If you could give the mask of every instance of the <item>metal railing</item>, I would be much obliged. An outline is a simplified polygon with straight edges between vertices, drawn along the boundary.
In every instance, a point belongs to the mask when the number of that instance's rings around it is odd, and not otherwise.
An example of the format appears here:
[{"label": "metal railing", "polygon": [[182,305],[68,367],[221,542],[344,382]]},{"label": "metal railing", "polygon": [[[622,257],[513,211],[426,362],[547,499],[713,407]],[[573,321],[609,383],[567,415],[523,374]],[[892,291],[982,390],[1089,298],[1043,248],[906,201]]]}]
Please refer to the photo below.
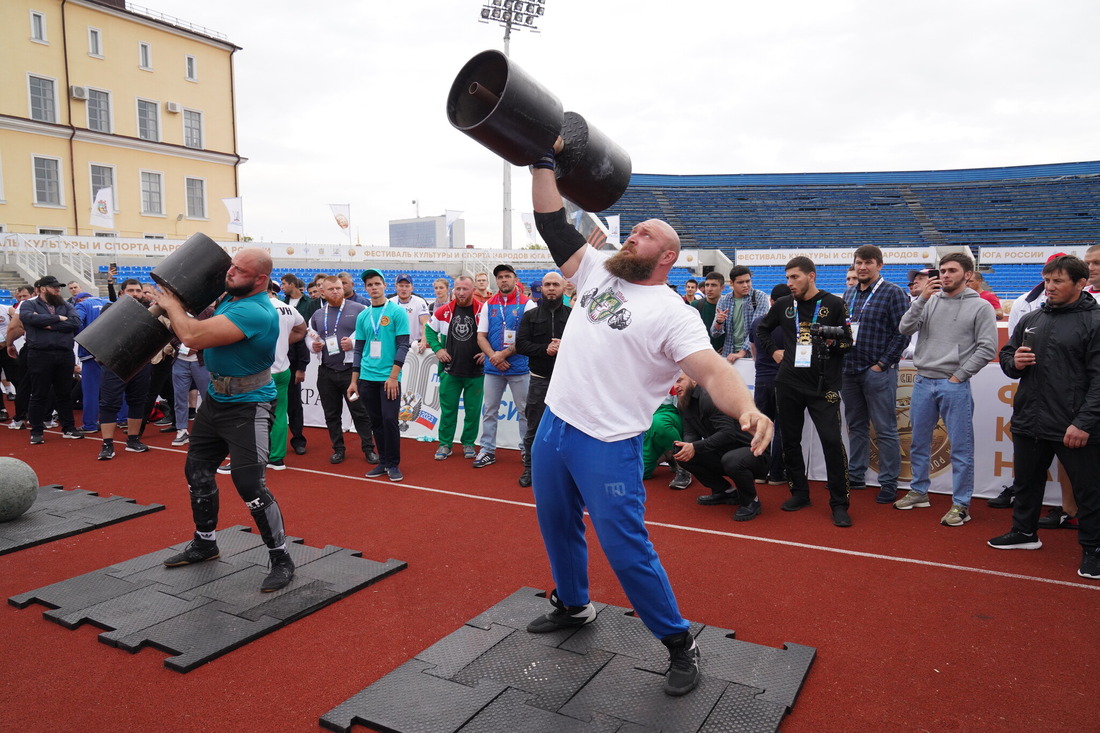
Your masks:
[{"label": "metal railing", "polygon": [[224,34],[219,32],[158,11],[128,2],[126,6],[128,11],[140,15],[165,22],[175,27],[190,31],[205,36],[228,42],[228,37]]}]

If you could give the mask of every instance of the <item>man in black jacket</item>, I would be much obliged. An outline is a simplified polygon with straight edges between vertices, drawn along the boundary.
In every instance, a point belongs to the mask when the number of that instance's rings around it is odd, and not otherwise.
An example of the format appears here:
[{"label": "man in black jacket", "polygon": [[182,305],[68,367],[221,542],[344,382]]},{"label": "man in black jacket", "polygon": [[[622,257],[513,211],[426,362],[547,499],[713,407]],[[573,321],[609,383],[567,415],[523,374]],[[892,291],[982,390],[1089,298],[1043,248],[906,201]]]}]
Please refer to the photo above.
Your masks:
[{"label": "man in black jacket", "polygon": [[[801,442],[805,411],[808,411],[820,438],[827,471],[827,481],[834,526],[850,527],[847,457],[843,442],[839,391],[842,384],[842,359],[853,343],[844,299],[816,288],[816,266],[808,257],[800,256],[789,260],[785,269],[791,296],[778,299],[760,322],[757,331],[757,348],[771,355],[780,366],[775,382],[779,423],[783,424],[783,455],[792,495],[781,507],[785,511],[796,511],[811,505]],[[777,350],[770,333],[778,326],[784,330],[786,348]],[[833,333],[821,333],[821,327],[833,327]]]},{"label": "man in black jacket", "polygon": [[1000,367],[1007,376],[1020,380],[1014,399],[1011,426],[1013,436],[1015,485],[1019,488],[1014,499],[1012,531],[988,541],[991,548],[1036,550],[1043,546],[1036,535],[1048,469],[1055,455],[1067,472],[1077,503],[1082,560],[1078,575],[1100,580],[1100,305],[1083,291],[1088,282],[1088,266],[1075,256],[1061,256],[1049,262],[1042,270],[1047,300],[1040,310],[1031,312],[1020,321],[1007,344],[999,352]]},{"label": "man in black jacket", "polygon": [[530,379],[525,410],[527,429],[524,439],[524,470],[519,480],[519,485],[525,487],[531,486],[532,480],[530,458],[534,437],[545,408],[545,399],[560,343],[571,309],[563,303],[564,279],[558,272],[549,272],[542,278],[542,296],[536,308],[524,313],[516,335],[516,352],[529,358]]},{"label": "man in black jacket", "polygon": [[[764,476],[770,457],[768,451],[756,457],[751,448],[752,436],[743,430],[737,422],[718,409],[705,389],[684,373],[680,373],[675,386],[678,397],[678,407],[683,420],[683,441],[675,441],[677,452],[672,457],[713,493],[697,497],[697,503],[705,506],[740,505],[733,517],[737,521],[750,521],[760,514],[761,507],[755,486],[755,478]],[[726,478],[731,478],[735,484],[732,488]]]},{"label": "man in black jacket", "polygon": [[19,316],[26,333],[27,367],[29,376],[30,396],[28,411],[31,444],[43,444],[47,402],[51,386],[54,392],[59,421],[65,438],[80,439],[85,436],[76,428],[72,408],[72,391],[75,365],[74,336],[81,326],[81,320],[74,307],[60,296],[61,283],[54,276],[45,276],[36,282],[37,296],[20,303]]}]

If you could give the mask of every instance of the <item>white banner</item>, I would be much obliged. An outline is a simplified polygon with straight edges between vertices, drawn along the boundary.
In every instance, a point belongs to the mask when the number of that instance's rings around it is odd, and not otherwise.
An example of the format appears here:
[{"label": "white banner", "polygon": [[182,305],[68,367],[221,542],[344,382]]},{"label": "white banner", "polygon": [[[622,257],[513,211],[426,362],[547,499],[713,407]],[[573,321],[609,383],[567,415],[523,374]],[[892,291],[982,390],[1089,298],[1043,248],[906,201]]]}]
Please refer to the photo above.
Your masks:
[{"label": "white banner", "polygon": [[330,209],[338,226],[341,228],[348,239],[350,244],[352,240],[352,235],[350,229],[350,204],[330,204]]},{"label": "white banner", "polygon": [[612,215],[606,217],[608,232],[608,239],[611,244],[617,247],[620,243],[620,215]]},{"label": "white banner", "polygon": [[694,269],[699,265],[699,251],[696,249],[690,249],[686,250],[682,249],[679,254],[675,266],[680,267]]},{"label": "white banner", "polygon": [[92,205],[90,218],[89,222],[90,226],[110,229],[114,229],[114,212],[113,189],[110,187],[104,187],[97,191]]},{"label": "white banner", "polygon": [[[1013,399],[1018,381],[1006,377],[997,363],[990,363],[971,379],[971,387],[975,405],[974,424],[975,448],[974,497],[989,498],[997,496],[1004,486],[1013,483],[1013,450],[1010,426]],[[899,489],[907,490],[912,477],[909,460],[912,431],[909,408],[916,370],[911,361],[903,361],[899,367],[896,409],[902,452],[902,465],[899,478]],[[934,432],[931,454],[931,492],[950,495],[952,489],[952,472],[950,460],[950,444],[942,420]],[[821,447],[816,431],[807,414],[802,443],[808,477],[813,480],[826,481],[826,471]],[[1061,503],[1060,484],[1049,473],[1044,503],[1056,506]],[[870,463],[865,479],[867,484],[877,486],[877,450],[872,440]],[[754,364],[748,359],[741,359],[735,365],[747,384],[752,385],[754,378]],[[847,430],[843,434],[847,446]]]},{"label": "white banner", "polygon": [[244,235],[243,216],[243,201],[241,197],[225,198],[221,199],[227,210],[229,218],[229,222],[227,226],[227,232],[239,235]]},{"label": "white banner", "polygon": [[1058,254],[1072,255],[1083,258],[1089,245],[1067,247],[1044,246],[1032,247],[981,247],[979,251],[980,256],[979,263],[985,265],[1008,264],[1014,263],[1031,264],[1044,264],[1052,256]]},{"label": "white banner", "polygon": [[[774,249],[735,249],[735,264],[750,266],[783,266],[795,256],[807,256],[817,265],[852,265],[855,248],[828,248],[796,249],[778,248]],[[899,264],[918,266],[923,266],[936,261],[935,247],[882,247],[884,265]]]}]

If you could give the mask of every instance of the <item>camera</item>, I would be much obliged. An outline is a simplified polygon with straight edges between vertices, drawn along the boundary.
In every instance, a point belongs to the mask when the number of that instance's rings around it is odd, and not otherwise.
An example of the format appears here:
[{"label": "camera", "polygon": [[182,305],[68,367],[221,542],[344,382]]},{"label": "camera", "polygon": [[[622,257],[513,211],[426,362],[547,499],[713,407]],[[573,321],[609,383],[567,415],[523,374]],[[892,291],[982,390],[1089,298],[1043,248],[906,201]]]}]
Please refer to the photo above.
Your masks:
[{"label": "camera", "polygon": [[845,330],[843,326],[833,326],[816,323],[810,324],[810,333],[812,337],[819,339],[842,339],[845,335]]}]

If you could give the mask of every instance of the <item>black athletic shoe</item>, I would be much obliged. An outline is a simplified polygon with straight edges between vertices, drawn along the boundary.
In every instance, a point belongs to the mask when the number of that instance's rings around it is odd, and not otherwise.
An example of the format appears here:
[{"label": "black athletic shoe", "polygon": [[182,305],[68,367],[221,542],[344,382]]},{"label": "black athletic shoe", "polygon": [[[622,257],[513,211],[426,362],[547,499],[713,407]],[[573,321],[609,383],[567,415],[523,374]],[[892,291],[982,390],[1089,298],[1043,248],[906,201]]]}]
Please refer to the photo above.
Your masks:
[{"label": "black athletic shoe", "polygon": [[794,494],[780,506],[782,510],[791,512],[800,510],[800,509],[811,506],[811,502],[808,496],[804,495]]},{"label": "black athletic shoe", "polygon": [[103,461],[113,459],[115,455],[113,444],[104,443],[98,456],[97,460]]},{"label": "black athletic shoe", "polygon": [[746,505],[742,506],[734,512],[733,519],[736,521],[741,522],[753,520],[761,513],[761,504],[758,498]]},{"label": "black athletic shoe", "polygon": [[1079,576],[1092,579],[1100,579],[1100,548],[1088,548],[1082,547],[1082,561],[1078,573]]},{"label": "black athletic shoe", "polygon": [[307,451],[306,450],[306,445],[302,444],[296,444],[292,443],[292,448],[296,455],[305,455]]},{"label": "black athletic shoe", "polygon": [[526,628],[529,633],[547,633],[563,629],[577,628],[590,623],[596,619],[597,612],[591,603],[584,606],[565,606],[558,598],[554,590],[549,599],[555,610],[530,622]]},{"label": "black athletic shoe", "polygon": [[530,487],[532,484],[532,473],[530,467],[526,467],[518,480],[519,486],[524,487]]},{"label": "black athletic shoe", "polygon": [[261,592],[274,592],[287,586],[294,576],[295,566],[289,555],[286,551],[271,554],[271,570],[261,585]]},{"label": "black athletic shoe", "polygon": [[675,475],[673,479],[669,484],[669,488],[676,490],[682,490],[688,488],[691,484],[693,480],[692,474],[677,464],[675,467]]},{"label": "black athletic shoe", "polygon": [[268,469],[277,471],[281,471],[286,469],[285,461],[282,459],[278,459],[276,460],[269,460],[267,464]]},{"label": "black athletic shoe", "polygon": [[136,436],[131,436],[127,438],[125,450],[129,452],[144,453],[150,450],[148,446],[141,442],[140,438]]},{"label": "black athletic shoe", "polygon": [[30,436],[30,444],[33,445],[43,444],[45,442],[43,433],[34,433],[32,432]]},{"label": "black athletic shoe", "polygon": [[1042,548],[1042,543],[1039,539],[1036,533],[1030,534],[1026,534],[1014,529],[1003,535],[993,538],[986,543],[996,549],[1003,549],[1036,550]]},{"label": "black athletic shoe", "polygon": [[178,567],[213,560],[220,556],[220,551],[215,540],[203,540],[196,535],[195,539],[180,553],[167,558],[163,564],[167,567]]},{"label": "black athletic shoe", "polygon": [[1056,529],[1060,528],[1071,529],[1078,529],[1078,522],[1076,518],[1065,512],[1061,506],[1057,506],[1050,509],[1047,514],[1038,520],[1038,527],[1041,529]]},{"label": "black athletic shoe", "polygon": [[82,439],[85,437],[83,431],[75,427],[63,429],[62,437],[66,439]]},{"label": "black athletic shoe", "polygon": [[338,464],[342,463],[345,459],[345,451],[335,451],[330,457],[330,464]]},{"label": "black athletic shoe", "polygon": [[700,674],[699,665],[700,650],[690,632],[686,631],[661,640],[669,650],[670,664],[665,678],[664,689],[665,693],[671,696],[682,696],[692,691],[697,686]]},{"label": "black athletic shoe", "polygon": [[838,506],[832,509],[833,522],[836,527],[852,527],[852,521],[846,507]]},{"label": "black athletic shoe", "polygon": [[1013,486],[1009,485],[1004,485],[1001,492],[998,496],[988,500],[988,506],[991,508],[1009,508],[1013,505],[1015,490]]}]

